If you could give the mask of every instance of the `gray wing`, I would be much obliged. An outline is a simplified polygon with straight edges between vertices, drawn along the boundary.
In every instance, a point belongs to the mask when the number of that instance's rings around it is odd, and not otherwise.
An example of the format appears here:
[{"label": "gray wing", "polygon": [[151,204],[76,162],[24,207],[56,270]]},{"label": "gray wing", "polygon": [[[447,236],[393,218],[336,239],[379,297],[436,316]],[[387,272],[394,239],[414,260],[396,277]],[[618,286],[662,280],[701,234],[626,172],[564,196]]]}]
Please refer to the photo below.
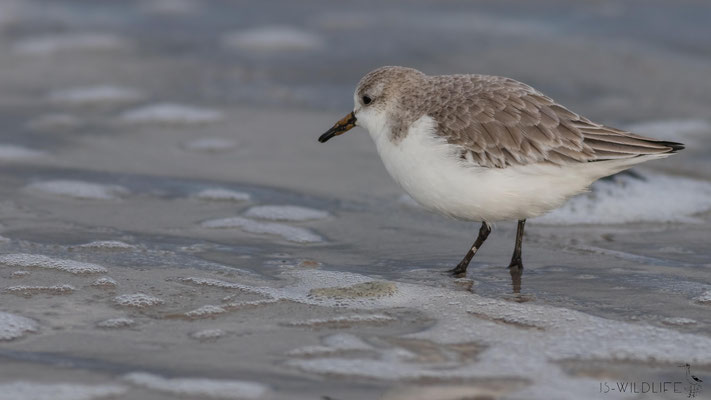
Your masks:
[{"label": "gray wing", "polygon": [[[682,144],[652,139],[595,123],[565,108],[531,87],[509,78],[479,75],[457,75],[451,76],[431,77],[433,86],[441,96],[432,100],[428,114],[437,121],[439,133],[450,143],[459,146],[462,151],[462,158],[484,167],[504,168],[508,166],[545,162],[561,165],[567,163],[609,160],[672,152],[683,148]],[[443,86],[447,88],[443,96],[441,90]]]}]

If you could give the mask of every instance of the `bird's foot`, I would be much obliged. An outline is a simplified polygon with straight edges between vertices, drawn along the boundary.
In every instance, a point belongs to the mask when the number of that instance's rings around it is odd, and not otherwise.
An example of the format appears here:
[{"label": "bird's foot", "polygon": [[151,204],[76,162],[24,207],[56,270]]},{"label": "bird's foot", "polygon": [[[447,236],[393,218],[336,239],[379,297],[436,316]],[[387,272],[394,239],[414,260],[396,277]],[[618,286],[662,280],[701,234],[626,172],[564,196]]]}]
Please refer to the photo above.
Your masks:
[{"label": "bird's foot", "polygon": [[522,260],[519,258],[515,258],[517,259],[512,259],[511,262],[508,267],[510,269],[515,269],[522,270],[523,268]]},{"label": "bird's foot", "polygon": [[448,272],[451,276],[459,278],[462,277],[466,276],[466,273],[468,265],[462,261],[454,268],[450,270],[448,270]]}]

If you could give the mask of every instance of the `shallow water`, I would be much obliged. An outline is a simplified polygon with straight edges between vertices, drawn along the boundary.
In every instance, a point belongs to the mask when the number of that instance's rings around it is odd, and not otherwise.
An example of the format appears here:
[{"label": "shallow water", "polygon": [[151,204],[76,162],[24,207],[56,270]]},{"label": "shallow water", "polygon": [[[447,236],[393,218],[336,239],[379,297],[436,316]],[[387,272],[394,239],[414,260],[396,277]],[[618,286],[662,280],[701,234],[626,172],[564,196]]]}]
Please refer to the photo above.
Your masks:
[{"label": "shallow water", "polygon": [[[711,181],[710,61],[711,7],[703,2],[538,2],[530,5],[517,2],[284,2],[265,4],[216,1],[166,0],[116,2],[1,0],[0,13],[0,399],[64,398],[234,398],[295,399],[630,398],[634,395],[600,392],[602,383],[683,381],[683,393],[639,394],[639,398],[679,398],[689,391],[683,363],[702,379],[711,376]],[[474,72],[507,75],[530,83],[590,118],[689,145],[679,155],[601,182],[557,212],[527,224],[520,290],[515,292],[507,266],[515,233],[515,223],[499,223],[462,280],[445,275],[471,244],[478,226],[430,215],[415,205],[388,177],[367,134],[359,129],[323,146],[315,138],[351,108],[353,86],[365,71],[382,64],[410,65],[432,73]],[[709,398],[709,389],[695,397]]]}]

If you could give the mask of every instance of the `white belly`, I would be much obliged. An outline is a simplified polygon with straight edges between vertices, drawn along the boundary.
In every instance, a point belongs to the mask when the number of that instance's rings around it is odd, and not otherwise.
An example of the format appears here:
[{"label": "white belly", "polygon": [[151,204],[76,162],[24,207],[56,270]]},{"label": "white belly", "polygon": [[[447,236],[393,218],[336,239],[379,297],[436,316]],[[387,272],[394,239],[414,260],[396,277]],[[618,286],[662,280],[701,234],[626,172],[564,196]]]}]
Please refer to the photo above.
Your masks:
[{"label": "white belly", "polygon": [[371,132],[384,165],[390,174],[412,198],[427,209],[458,219],[489,222],[529,218],[541,215],[559,206],[570,197],[583,191],[596,179],[607,174],[591,174],[590,168],[586,169],[576,165],[561,167],[548,164],[534,164],[500,169],[479,167],[459,159],[456,153],[456,147],[446,143],[435,135],[436,124],[432,118],[424,116],[413,124],[405,138],[397,143],[391,142],[388,134],[381,132]]}]

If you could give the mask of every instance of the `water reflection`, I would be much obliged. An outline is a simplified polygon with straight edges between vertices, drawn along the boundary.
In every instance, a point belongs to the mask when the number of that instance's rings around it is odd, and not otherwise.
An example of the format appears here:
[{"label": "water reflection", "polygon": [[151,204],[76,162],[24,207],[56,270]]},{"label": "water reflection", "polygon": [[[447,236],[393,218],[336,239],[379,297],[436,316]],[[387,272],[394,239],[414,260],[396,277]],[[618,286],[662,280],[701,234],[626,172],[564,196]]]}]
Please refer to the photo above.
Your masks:
[{"label": "water reflection", "polygon": [[521,294],[523,267],[510,267],[509,270],[511,276],[512,290],[514,294]]}]

